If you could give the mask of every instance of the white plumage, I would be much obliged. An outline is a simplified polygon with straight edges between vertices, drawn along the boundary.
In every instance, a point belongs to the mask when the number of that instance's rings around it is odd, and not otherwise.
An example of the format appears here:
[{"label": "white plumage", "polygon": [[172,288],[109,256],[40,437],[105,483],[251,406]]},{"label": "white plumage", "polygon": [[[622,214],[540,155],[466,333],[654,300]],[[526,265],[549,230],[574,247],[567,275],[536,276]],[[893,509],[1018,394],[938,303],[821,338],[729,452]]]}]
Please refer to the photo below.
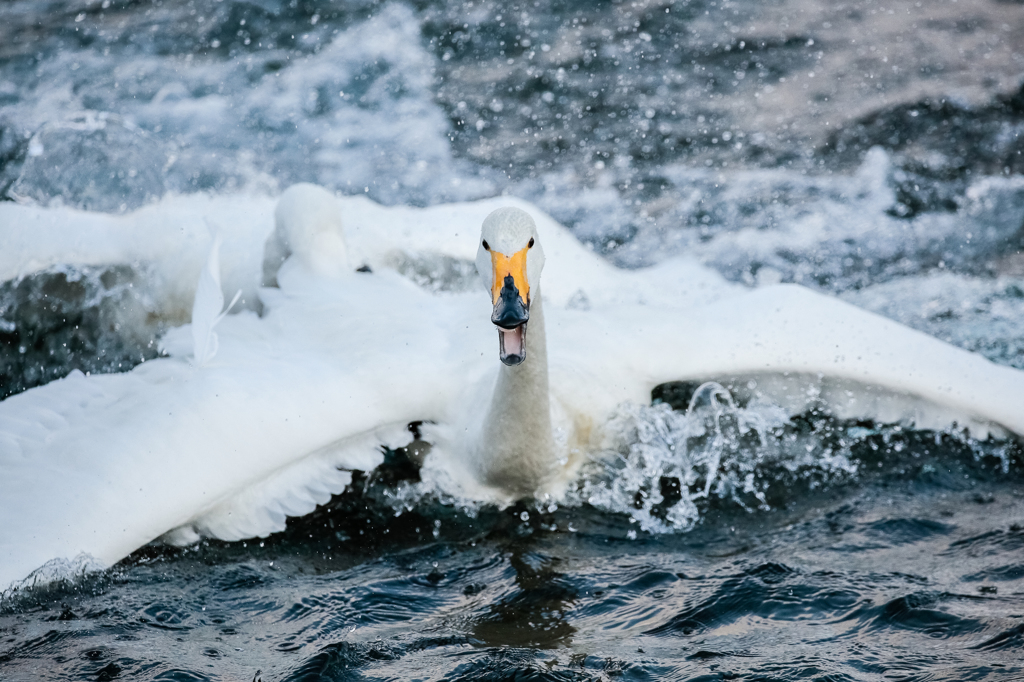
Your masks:
[{"label": "white plumage", "polygon": [[[204,534],[229,540],[267,534],[283,527],[285,516],[303,514],[346,487],[352,469],[371,469],[381,461],[379,446],[407,443],[409,421],[434,421],[426,434],[435,444],[425,471],[453,493],[501,502],[518,493],[481,480],[474,440],[496,382],[499,364],[490,301],[464,279],[477,253],[480,222],[495,207],[513,204],[533,215],[546,257],[543,288],[556,466],[539,492],[556,495],[588,452],[600,449],[603,423],[622,401],[647,402],[652,387],[665,381],[742,378],[738,385],[777,401],[795,414],[816,401],[826,403],[837,415],[912,421],[924,429],[958,423],[1024,434],[1024,375],[870,313],[791,284],[749,291],[684,258],[642,271],[619,271],[584,249],[565,229],[525,203],[506,199],[420,209],[379,207],[364,199],[337,199],[307,189],[304,202],[293,202],[289,230],[306,238],[305,244],[330,244],[348,265],[335,271],[291,241],[293,256],[274,274],[281,288],[262,290],[263,318],[248,310],[225,318],[218,325],[219,349],[205,364],[191,362],[196,346],[189,326],[172,330],[163,341],[171,357],[145,362],[129,373],[87,377],[79,373],[0,402],[0,589],[51,560],[88,554],[107,566],[159,536],[184,543]],[[346,242],[302,231],[316,221],[336,231],[332,213],[341,212]],[[398,272],[435,272],[427,286],[418,286]],[[0,225],[15,212],[24,217],[26,209],[0,207]],[[249,237],[261,245],[271,228],[265,223]],[[259,260],[246,256],[251,278],[260,280]],[[354,272],[365,263],[373,273]]]}]

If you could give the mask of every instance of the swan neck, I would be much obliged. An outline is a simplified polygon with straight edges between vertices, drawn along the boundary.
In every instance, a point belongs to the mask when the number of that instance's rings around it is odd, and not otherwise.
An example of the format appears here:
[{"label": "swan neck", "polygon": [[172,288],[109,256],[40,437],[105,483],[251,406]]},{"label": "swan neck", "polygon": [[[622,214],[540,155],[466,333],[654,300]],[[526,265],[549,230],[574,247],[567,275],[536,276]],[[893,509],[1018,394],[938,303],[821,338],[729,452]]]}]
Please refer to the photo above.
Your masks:
[{"label": "swan neck", "polygon": [[521,496],[526,496],[536,491],[553,472],[555,452],[550,411],[546,338],[542,299],[538,290],[530,308],[530,318],[525,339],[526,357],[523,363],[512,367],[501,364],[489,412],[484,424],[482,446],[479,454],[483,477],[487,483]]}]

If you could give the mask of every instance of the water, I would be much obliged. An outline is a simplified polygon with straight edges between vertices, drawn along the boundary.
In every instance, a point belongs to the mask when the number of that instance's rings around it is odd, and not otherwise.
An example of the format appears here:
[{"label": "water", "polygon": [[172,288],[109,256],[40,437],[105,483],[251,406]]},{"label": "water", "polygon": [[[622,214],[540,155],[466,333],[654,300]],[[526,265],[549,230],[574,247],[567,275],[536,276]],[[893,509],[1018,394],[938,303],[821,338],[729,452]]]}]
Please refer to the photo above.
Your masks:
[{"label": "water", "polygon": [[945,456],[921,462],[910,455],[900,463],[881,459],[872,484],[814,492],[805,487],[774,512],[753,514],[729,505],[710,505],[704,523],[688,534],[631,534],[629,518],[585,506],[540,512],[531,504],[467,515],[444,505],[424,505],[398,518],[376,498],[380,488],[346,494],[267,541],[227,544],[211,542],[183,550],[149,547],[100,577],[27,595],[0,614],[4,679],[252,679],[260,671],[263,680],[454,679],[688,679],[825,680],[1014,679],[1023,674],[1021,604],[1024,511],[1017,484],[1005,482],[998,467]]},{"label": "water", "polygon": [[[71,1],[13,0],[0,9],[0,176],[2,199],[124,213],[170,193],[274,192],[302,179],[385,203],[422,205],[510,193],[536,202],[618,266],[637,267],[689,252],[730,279],[750,286],[790,280],[825,291],[1007,365],[1024,368],[1024,60],[1020,3],[812,2],[483,2]],[[1022,452],[1017,441],[978,441],[954,427],[936,434],[898,425],[840,422],[816,410],[789,420],[772,405],[740,404],[714,386],[665,385],[650,406],[624,406],[616,420],[620,440],[582,473],[561,505],[532,500],[503,510],[445,497],[419,482],[415,455],[390,452],[385,467],[358,475],[349,491],[265,541],[145,548],[109,571],[18,592],[0,602],[0,680],[494,679],[1002,680],[1024,678]],[[103,267],[63,266],[0,284],[0,397],[27,389],[72,371],[121,371],[154,356],[167,325],[147,296],[147,263],[114,263]]]},{"label": "water", "polygon": [[[232,543],[205,541],[184,549],[150,544],[108,571],[74,576],[10,594],[0,606],[0,661],[5,679],[151,679],[155,680],[530,679],[1011,679],[1024,673],[1021,655],[1024,511],[1019,491],[1024,454],[1013,442],[977,442],[956,431],[939,433],[839,422],[815,412],[791,421],[769,406],[737,406],[721,385],[660,387],[654,406],[630,408],[618,416],[623,438],[617,461],[591,465],[561,504],[528,500],[504,509],[452,499],[422,487],[414,449],[392,452],[374,473],[358,473],[348,491],[267,539]],[[685,397],[687,412],[672,408]]]}]

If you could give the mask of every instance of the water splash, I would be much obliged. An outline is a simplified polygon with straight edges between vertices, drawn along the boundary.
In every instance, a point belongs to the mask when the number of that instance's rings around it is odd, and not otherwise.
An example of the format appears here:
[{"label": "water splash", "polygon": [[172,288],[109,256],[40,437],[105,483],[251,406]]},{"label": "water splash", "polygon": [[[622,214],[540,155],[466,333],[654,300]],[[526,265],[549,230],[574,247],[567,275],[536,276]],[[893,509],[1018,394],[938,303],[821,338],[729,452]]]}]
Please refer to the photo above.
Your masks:
[{"label": "water splash", "polygon": [[659,533],[688,530],[701,518],[697,502],[711,497],[728,498],[746,507],[751,501],[759,508],[768,508],[764,493],[765,483],[758,480],[758,467],[770,453],[769,437],[790,422],[780,407],[761,403],[738,407],[729,392],[719,384],[709,381],[695,391],[686,412],[675,411],[665,403],[650,406],[624,405],[608,425],[614,444],[606,456],[591,466],[572,495],[577,503],[588,503],[601,509],[628,514],[646,531]]},{"label": "water splash", "polygon": [[108,566],[92,556],[84,552],[70,559],[58,558],[49,561],[31,573],[24,579],[11,584],[6,590],[0,590],[0,603],[9,602],[15,599],[20,595],[35,591],[39,588],[72,585],[77,583],[90,574],[105,570]]},{"label": "water splash", "polygon": [[125,371],[157,355],[156,336],[163,331],[163,322],[153,313],[157,306],[149,280],[150,274],[140,265],[67,266],[57,265],[35,273],[0,283],[0,399],[65,376],[74,369],[89,373]]},{"label": "water splash", "polygon": [[[668,404],[623,405],[608,426],[614,445],[585,469],[566,502],[628,515],[643,531],[654,533],[686,532],[695,526],[711,506],[734,505],[751,512],[768,512],[816,489],[857,480],[863,483],[872,475],[928,481],[956,470],[966,479],[975,476],[1001,478],[1020,467],[1021,447],[1014,439],[977,439],[955,425],[940,431],[919,430],[908,424],[882,424],[838,420],[823,410],[813,410],[790,418],[780,406],[759,401],[739,406],[725,387],[711,381],[698,387],[685,412],[672,409]],[[955,487],[964,484],[950,479],[942,484]]]}]

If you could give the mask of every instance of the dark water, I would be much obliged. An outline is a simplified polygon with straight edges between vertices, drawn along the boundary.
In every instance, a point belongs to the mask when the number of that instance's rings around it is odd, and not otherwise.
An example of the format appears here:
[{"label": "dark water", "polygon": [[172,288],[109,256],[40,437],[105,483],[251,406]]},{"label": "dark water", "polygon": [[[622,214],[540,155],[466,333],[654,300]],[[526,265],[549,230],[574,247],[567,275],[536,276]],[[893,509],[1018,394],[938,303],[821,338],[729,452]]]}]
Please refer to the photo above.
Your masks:
[{"label": "dark water", "polygon": [[[739,283],[802,282],[1009,365],[1024,368],[1024,11],[1019,2],[812,1],[442,2],[12,0],[0,6],[0,193],[3,199],[122,213],[170,193],[254,191],[273,193],[300,179],[386,203],[428,204],[511,193],[537,203],[616,264],[637,267],[685,251]],[[581,490],[560,508],[463,509],[457,501],[417,496],[396,516],[395,498],[416,469],[396,455],[384,469],[361,476],[347,493],[265,541],[145,548],[105,573],[0,600],[0,680],[457,680],[1024,680],[1024,456],[1015,440],[975,442],[954,428],[939,434],[803,415],[752,440],[727,439],[719,492],[695,501],[692,521],[660,535],[641,530],[637,510],[662,519],[684,493],[672,476],[653,476],[616,507],[587,496],[623,472],[612,465],[577,482]],[[93,269],[70,265],[0,283],[0,397],[28,389],[72,370],[121,371],[151,357],[167,321],[149,312],[146,263],[114,263]]]},{"label": "dark water", "polygon": [[796,486],[780,495],[790,500],[769,513],[751,513],[724,503],[711,504],[701,524],[688,534],[628,537],[630,519],[584,506],[544,513],[526,504],[500,511],[486,508],[471,518],[447,505],[426,503],[399,517],[378,501],[389,483],[360,480],[355,488],[267,541],[228,544],[211,542],[187,549],[147,548],[106,573],[77,584],[24,594],[0,612],[0,675],[6,680],[136,679],[157,680],[506,680],[1007,680],[1024,679],[1024,509],[1019,492],[1020,454],[1008,478],[995,458],[924,459],[919,451],[897,462],[881,457],[862,483],[814,491]]}]

